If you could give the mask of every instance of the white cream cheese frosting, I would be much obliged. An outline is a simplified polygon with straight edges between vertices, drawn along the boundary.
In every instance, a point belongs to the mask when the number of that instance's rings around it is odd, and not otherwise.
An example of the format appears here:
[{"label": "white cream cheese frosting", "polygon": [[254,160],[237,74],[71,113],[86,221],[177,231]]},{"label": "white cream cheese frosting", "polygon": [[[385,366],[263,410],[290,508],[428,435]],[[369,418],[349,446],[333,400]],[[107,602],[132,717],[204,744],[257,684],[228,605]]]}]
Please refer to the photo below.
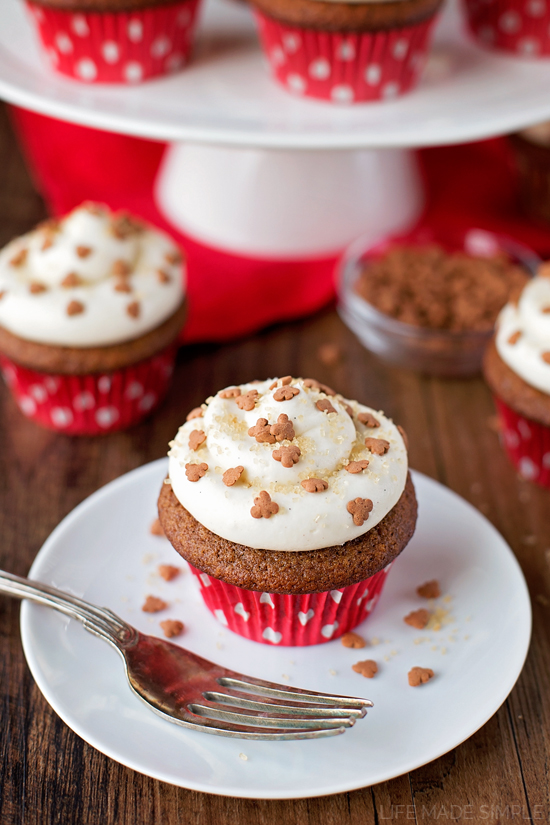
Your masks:
[{"label": "white cream cheese frosting", "polygon": [[115,213],[94,204],[84,204],[59,221],[49,221],[8,244],[0,253],[0,326],[26,340],[51,345],[78,347],[109,346],[136,338],[158,326],[177,310],[183,299],[185,291],[181,253],[168,236],[152,227],[142,224],[122,213]]},{"label": "white cream cheese frosting", "polygon": [[221,538],[256,549],[302,551],[340,545],[367,532],[382,520],[396,504],[404,490],[408,468],[407,450],[401,433],[388,417],[354,401],[349,401],[314,381],[286,378],[246,384],[222,391],[194,411],[170,444],[169,477],[175,496],[197,521]]},{"label": "white cream cheese frosting", "polygon": [[517,304],[509,303],[502,310],[497,321],[496,348],[502,360],[528,384],[545,393],[550,394],[550,272],[546,267],[543,271],[548,271],[549,275],[539,275],[532,279],[524,288]]}]

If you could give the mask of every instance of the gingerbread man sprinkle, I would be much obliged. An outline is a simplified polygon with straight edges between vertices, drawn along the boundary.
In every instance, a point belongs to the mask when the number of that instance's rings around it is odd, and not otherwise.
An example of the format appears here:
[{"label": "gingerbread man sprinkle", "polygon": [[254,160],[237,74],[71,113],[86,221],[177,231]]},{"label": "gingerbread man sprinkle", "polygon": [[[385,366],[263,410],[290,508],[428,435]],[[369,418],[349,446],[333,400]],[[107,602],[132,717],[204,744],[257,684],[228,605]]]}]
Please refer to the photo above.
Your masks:
[{"label": "gingerbread man sprinkle", "polygon": [[208,465],[205,463],[197,464],[193,464],[189,463],[185,465],[185,472],[187,477],[189,481],[194,482],[198,482],[206,473],[208,469]]},{"label": "gingerbread man sprinkle", "polygon": [[345,470],[352,474],[356,474],[361,472],[366,469],[369,465],[369,460],[361,460],[359,461],[350,461],[348,465],[346,465]]},{"label": "gingerbread man sprinkle", "polygon": [[301,452],[299,448],[294,445],[280,447],[279,449],[273,451],[272,456],[275,460],[280,461],[283,467],[290,468],[298,462]]},{"label": "gingerbread man sprinkle", "polygon": [[360,423],[361,423],[367,427],[372,428],[376,428],[380,426],[379,422],[371,413],[367,412],[360,412],[357,417]]},{"label": "gingerbread man sprinkle", "polygon": [[424,608],[422,608],[408,614],[404,619],[405,623],[417,629],[424,629],[428,623],[430,618],[430,612]]},{"label": "gingerbread man sprinkle", "polygon": [[258,391],[254,389],[242,395],[237,396],[235,399],[237,406],[242,410],[247,411],[251,411],[254,409],[256,402],[258,398]]},{"label": "gingerbread man sprinkle", "polygon": [[295,431],[292,423],[286,414],[283,413],[278,416],[277,424],[271,425],[270,432],[274,437],[276,441],[280,442],[286,440],[291,440],[295,438]]},{"label": "gingerbread man sprinkle", "polygon": [[253,518],[259,519],[264,518],[268,519],[273,515],[277,514],[279,510],[279,505],[272,501],[270,495],[265,491],[261,491],[258,496],[254,498],[254,506],[252,507],[250,512]]},{"label": "gingerbread man sprinkle", "polygon": [[314,478],[309,478],[301,481],[301,486],[308,492],[312,493],[321,492],[328,489],[328,483],[322,479]]},{"label": "gingerbread man sprinkle", "polygon": [[271,433],[269,424],[267,419],[263,418],[259,418],[254,426],[248,429],[248,435],[256,439],[257,443],[275,443],[276,439],[274,434]]},{"label": "gingerbread man sprinkle", "polygon": [[365,445],[372,453],[376,455],[381,456],[387,453],[390,447],[390,443],[386,440],[377,438],[369,437],[365,437]]},{"label": "gingerbread man sprinkle", "polygon": [[373,508],[373,502],[369,499],[363,499],[359,497],[347,503],[347,510],[353,517],[353,521],[356,526],[362,526],[369,517],[369,515]]},{"label": "gingerbread man sprinkle", "polygon": [[244,467],[240,465],[234,468],[231,468],[225,471],[222,477],[222,480],[225,486],[231,487],[238,481],[244,471]]},{"label": "gingerbread man sprinkle", "polygon": [[365,647],[367,643],[363,637],[358,634],[354,632],[349,632],[342,635],[341,640],[342,645],[347,648],[357,649],[361,649]]},{"label": "gingerbread man sprinkle", "polygon": [[297,387],[286,386],[282,386],[274,392],[273,397],[275,401],[281,402],[289,400],[298,395],[300,391]]},{"label": "gingerbread man sprinkle", "polygon": [[373,678],[378,671],[378,666],[374,660],[366,660],[358,662],[352,666],[352,670],[357,673],[367,678]]},{"label": "gingerbread man sprinkle", "polygon": [[326,412],[328,414],[337,412],[336,410],[328,399],[317,400],[316,405],[317,409],[322,412]]},{"label": "gingerbread man sprinkle", "polygon": [[189,437],[189,448],[195,451],[206,441],[206,434],[201,430],[193,430]]},{"label": "gingerbread man sprinkle", "polygon": [[408,682],[410,686],[415,687],[425,684],[431,680],[434,676],[434,672],[432,669],[415,666],[408,672]]}]

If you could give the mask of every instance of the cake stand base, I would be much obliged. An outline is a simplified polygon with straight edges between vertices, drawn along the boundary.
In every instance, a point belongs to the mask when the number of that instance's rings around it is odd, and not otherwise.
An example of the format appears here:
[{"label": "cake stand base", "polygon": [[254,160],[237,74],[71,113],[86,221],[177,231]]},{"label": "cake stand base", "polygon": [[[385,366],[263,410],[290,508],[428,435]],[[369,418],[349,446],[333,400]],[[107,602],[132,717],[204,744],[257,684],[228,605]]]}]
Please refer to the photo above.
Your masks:
[{"label": "cake stand base", "polygon": [[175,143],[167,151],[157,178],[155,195],[158,207],[169,222],[182,233],[216,249],[269,260],[296,258],[308,259],[338,254],[359,235],[375,240],[383,235],[406,228],[418,218],[423,204],[422,188],[413,152],[402,149],[322,150],[313,151],[239,148]]}]

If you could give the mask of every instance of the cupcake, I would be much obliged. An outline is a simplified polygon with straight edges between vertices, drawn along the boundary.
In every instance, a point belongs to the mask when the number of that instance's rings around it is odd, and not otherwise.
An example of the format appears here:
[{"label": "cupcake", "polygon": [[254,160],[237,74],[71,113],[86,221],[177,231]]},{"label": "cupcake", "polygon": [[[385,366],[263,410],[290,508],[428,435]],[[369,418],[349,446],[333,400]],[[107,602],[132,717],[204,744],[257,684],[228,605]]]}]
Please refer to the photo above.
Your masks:
[{"label": "cupcake", "polygon": [[138,421],[155,408],[167,391],[175,357],[176,343],[185,316],[185,294],[181,253],[168,236],[124,213],[115,213],[95,204],[84,204],[61,220],[48,220],[29,233],[12,241],[0,253],[0,366],[22,412],[42,425],[73,434],[96,434],[124,428]]},{"label": "cupcake", "polygon": [[512,462],[523,477],[550,488],[550,267],[546,264],[539,269],[539,274],[524,287],[518,301],[509,301],[499,316],[495,337],[489,346],[484,359],[484,375],[495,397],[504,445]]},{"label": "cupcake", "polygon": [[226,388],[190,413],[170,447],[169,474],[159,496],[159,516],[164,532],[176,550],[189,562],[206,604],[220,622],[238,634],[259,642],[287,645],[310,645],[336,638],[361,623],[375,606],[391,565],[413,536],[418,506],[408,470],[407,451],[402,431],[380,412],[345,398],[314,380],[288,377]]},{"label": "cupcake", "polygon": [[464,0],[468,29],[478,43],[489,48],[507,52],[526,58],[550,57],[550,9],[544,0]]},{"label": "cupcake", "polygon": [[190,53],[199,0],[94,0],[25,0],[36,25],[45,53],[56,70],[77,80],[88,82],[135,84],[147,79],[179,70],[186,64]]},{"label": "cupcake", "polygon": [[373,100],[390,99],[410,90],[417,81],[426,57],[432,28],[441,0],[353,0],[347,3],[335,0],[250,0],[255,7],[261,40],[275,78],[292,93],[345,104]]},{"label": "cupcake", "polygon": [[508,136],[508,141],[512,149],[518,173],[519,197],[522,212],[530,218],[548,225],[550,221],[550,122],[545,122]]}]

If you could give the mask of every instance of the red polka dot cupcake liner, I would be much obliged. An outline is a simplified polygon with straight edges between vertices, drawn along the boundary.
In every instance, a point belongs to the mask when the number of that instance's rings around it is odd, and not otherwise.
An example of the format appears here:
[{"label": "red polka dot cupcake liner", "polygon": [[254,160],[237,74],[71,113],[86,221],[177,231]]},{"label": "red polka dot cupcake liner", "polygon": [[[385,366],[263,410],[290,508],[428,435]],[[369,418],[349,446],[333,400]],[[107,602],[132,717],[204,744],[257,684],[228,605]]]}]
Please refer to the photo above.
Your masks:
[{"label": "red polka dot cupcake liner", "polygon": [[355,33],[329,32],[297,28],[283,24],[256,10],[261,41],[275,78],[289,91],[295,95],[315,98],[342,104],[350,104],[368,101],[391,99],[407,92],[415,86],[425,63],[435,16],[418,24],[391,30]]},{"label": "red polka dot cupcake liner", "polygon": [[386,568],[360,583],[326,592],[300,595],[285,595],[245,590],[218,580],[189,565],[199,584],[202,597],[206,605],[220,623],[237,634],[254,641],[278,646],[304,646],[324,643],[337,638],[356,627],[371,613],[379,599],[392,562]]},{"label": "red polka dot cupcake liner", "polygon": [[477,41],[484,46],[513,53],[519,56],[531,58],[550,56],[550,0],[464,0],[469,30]]},{"label": "red polka dot cupcake liner", "polygon": [[0,354],[0,369],[20,409],[28,418],[45,427],[71,435],[99,435],[126,428],[137,423],[153,411],[166,395],[172,375],[177,347],[172,344],[168,349],[148,359],[115,372],[83,375],[68,375],[44,373],[23,367]]},{"label": "red polka dot cupcake liner", "polygon": [[133,11],[101,12],[78,12],[55,9],[27,1],[27,5],[37,26],[43,46],[52,66],[61,73],[83,82],[135,84],[147,79],[175,72],[183,67],[189,59],[199,0],[185,0]]},{"label": "red polka dot cupcake liner", "polygon": [[508,455],[513,464],[523,478],[537,483],[550,489],[550,428],[519,414],[498,398],[494,398],[499,418],[502,441]]}]

